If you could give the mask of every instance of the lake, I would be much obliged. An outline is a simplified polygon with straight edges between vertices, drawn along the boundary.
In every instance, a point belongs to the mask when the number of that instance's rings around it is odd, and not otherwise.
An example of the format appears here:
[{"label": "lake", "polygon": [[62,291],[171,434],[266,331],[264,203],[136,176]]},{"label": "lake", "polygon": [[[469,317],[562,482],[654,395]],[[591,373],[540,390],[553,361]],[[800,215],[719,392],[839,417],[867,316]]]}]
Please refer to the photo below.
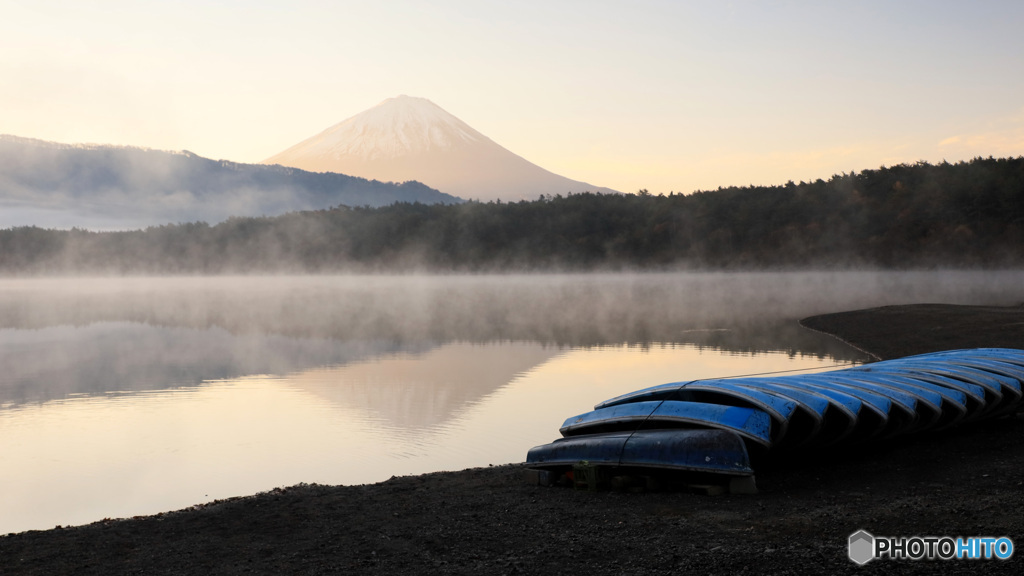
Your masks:
[{"label": "lake", "polygon": [[556,439],[562,421],[609,397],[650,385],[700,378],[829,368],[867,361],[867,357],[832,338],[800,328],[795,320],[813,314],[882,305],[918,302],[1013,304],[1023,301],[1024,272],[923,272],[717,273],[547,275],[9,279],[0,281],[0,431],[0,534],[159,512],[299,483],[358,484],[404,475],[522,461],[529,447]]}]

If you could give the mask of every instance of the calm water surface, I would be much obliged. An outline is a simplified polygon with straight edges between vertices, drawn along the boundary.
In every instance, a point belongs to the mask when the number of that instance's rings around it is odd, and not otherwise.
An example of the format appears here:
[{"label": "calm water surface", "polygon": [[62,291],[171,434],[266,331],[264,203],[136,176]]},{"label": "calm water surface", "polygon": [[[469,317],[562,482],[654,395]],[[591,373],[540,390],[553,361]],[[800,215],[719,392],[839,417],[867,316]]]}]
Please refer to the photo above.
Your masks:
[{"label": "calm water surface", "polygon": [[391,476],[522,461],[529,447],[552,441],[562,421],[602,400],[638,388],[678,380],[792,370],[818,370],[866,359],[837,341],[799,328],[794,320],[815,313],[900,302],[933,301],[1000,304],[1021,302],[1021,273],[930,274],[702,274],[550,276],[228,278],[8,280],[0,283],[0,451],[0,533],[153,513],[298,483],[350,484],[380,481]]}]

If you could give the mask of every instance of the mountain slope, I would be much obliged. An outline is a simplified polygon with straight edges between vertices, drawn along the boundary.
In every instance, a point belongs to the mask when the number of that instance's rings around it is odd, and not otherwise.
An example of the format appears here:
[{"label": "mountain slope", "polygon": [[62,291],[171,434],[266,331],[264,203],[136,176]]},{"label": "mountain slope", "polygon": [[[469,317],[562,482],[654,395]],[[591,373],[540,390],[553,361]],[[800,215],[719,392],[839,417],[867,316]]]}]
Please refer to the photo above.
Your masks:
[{"label": "mountain slope", "polygon": [[402,95],[385,101],[265,160],[263,164],[276,164],[320,172],[334,172],[397,182],[416,180],[450,194],[469,199],[488,200],[502,199],[507,200],[533,199],[542,194],[548,195],[587,191],[612,193],[616,191],[565,178],[537,166],[507,150],[427,99]]},{"label": "mountain slope", "polygon": [[270,216],[298,210],[322,209],[340,205],[381,207],[395,202],[452,203],[460,200],[414,181],[398,185],[338,174],[317,174],[289,168],[210,160],[188,152],[168,152],[126,147],[60,144],[0,134],[0,227],[33,225],[43,227],[132,228],[186,221],[218,222],[233,216]]}]

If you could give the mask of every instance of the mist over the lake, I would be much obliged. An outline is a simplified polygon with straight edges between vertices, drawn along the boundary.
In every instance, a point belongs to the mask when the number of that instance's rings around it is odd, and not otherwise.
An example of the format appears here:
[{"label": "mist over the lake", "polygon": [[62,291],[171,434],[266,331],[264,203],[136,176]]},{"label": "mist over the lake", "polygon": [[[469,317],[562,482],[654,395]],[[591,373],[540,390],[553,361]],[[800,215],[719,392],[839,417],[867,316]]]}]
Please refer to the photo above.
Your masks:
[{"label": "mist over the lake", "polygon": [[20,278],[0,280],[0,328],[27,328],[115,321],[141,322],[180,327],[218,327],[237,333],[253,332],[348,339],[405,341],[452,341],[527,340],[557,344],[582,345],[615,342],[672,341],[691,330],[754,324],[864,307],[925,302],[1004,305],[1024,303],[1024,272],[1018,271],[941,271],[711,272],[615,274],[260,276],[68,278]]},{"label": "mist over the lake", "polygon": [[[312,358],[359,356],[387,349],[428,347],[450,342],[528,341],[553,346],[582,346],[689,342],[728,347],[731,331],[742,331],[744,348],[782,351],[809,337],[795,321],[810,315],[874,306],[926,302],[1008,305],[1024,302],[1024,271],[921,271],[917,272],[684,273],[519,275],[431,275],[60,278],[7,279],[0,282],[0,329],[35,330],[73,326],[87,328],[112,323],[136,323],[179,329],[215,330],[236,337],[233,345],[244,349],[242,356],[259,356],[267,372],[288,370],[287,360],[276,367],[273,354],[260,354],[259,349],[286,351],[295,338],[310,339]],[[179,347],[161,351],[167,358],[187,358],[193,354]],[[201,349],[224,347],[211,332]],[[140,340],[137,354],[151,354]],[[131,362],[135,353],[124,353],[122,361]],[[221,356],[228,360],[234,355],[226,348]]]}]

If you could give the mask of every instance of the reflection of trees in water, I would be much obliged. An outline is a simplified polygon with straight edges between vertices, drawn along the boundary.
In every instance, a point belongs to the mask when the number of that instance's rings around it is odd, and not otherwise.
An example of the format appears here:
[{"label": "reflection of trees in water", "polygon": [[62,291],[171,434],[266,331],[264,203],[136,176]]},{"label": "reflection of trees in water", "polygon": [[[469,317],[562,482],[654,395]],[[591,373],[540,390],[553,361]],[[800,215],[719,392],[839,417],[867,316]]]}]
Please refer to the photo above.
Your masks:
[{"label": "reflection of trees in water", "polygon": [[142,391],[194,386],[210,380],[227,379],[256,374],[286,374],[316,366],[344,363],[398,351],[419,352],[430,349],[432,345],[425,343],[400,347],[388,342],[344,342],[319,338],[302,338],[257,334],[233,335],[220,328],[202,329],[174,327],[158,327],[126,322],[101,322],[80,327],[56,326],[32,330],[0,329],[0,364],[6,368],[0,378],[0,405],[45,401],[75,395],[101,395],[111,392]]},{"label": "reflection of trees in water", "polygon": [[783,352],[793,356],[801,355],[822,358],[832,358],[843,361],[868,360],[867,356],[836,339],[807,329],[792,321],[774,321],[776,322],[751,323],[735,328],[707,329],[697,329],[688,331],[680,335],[677,342],[715,349],[748,354],[770,352]]},{"label": "reflection of trees in water", "polygon": [[[64,325],[30,330],[0,328],[0,362],[7,368],[0,381],[0,404],[18,404],[63,398],[72,394],[101,395],[111,392],[158,390],[199,385],[207,381],[261,374],[290,376],[324,366],[338,381],[330,382],[312,377],[303,379],[320,395],[337,396],[341,385],[370,404],[381,405],[382,395],[397,394],[394,406],[387,409],[389,420],[413,422],[393,412],[407,405],[443,404],[449,408],[487,395],[519,373],[559,353],[564,347],[534,342],[500,342],[492,347],[468,343],[363,341],[250,333],[233,334],[221,328],[164,327],[127,322],[103,322],[77,327]],[[676,343],[744,353],[785,350],[791,353],[848,359],[860,357],[841,343],[787,323],[733,330],[694,330],[683,333]],[[661,341],[628,343],[639,346],[660,345]]]}]

